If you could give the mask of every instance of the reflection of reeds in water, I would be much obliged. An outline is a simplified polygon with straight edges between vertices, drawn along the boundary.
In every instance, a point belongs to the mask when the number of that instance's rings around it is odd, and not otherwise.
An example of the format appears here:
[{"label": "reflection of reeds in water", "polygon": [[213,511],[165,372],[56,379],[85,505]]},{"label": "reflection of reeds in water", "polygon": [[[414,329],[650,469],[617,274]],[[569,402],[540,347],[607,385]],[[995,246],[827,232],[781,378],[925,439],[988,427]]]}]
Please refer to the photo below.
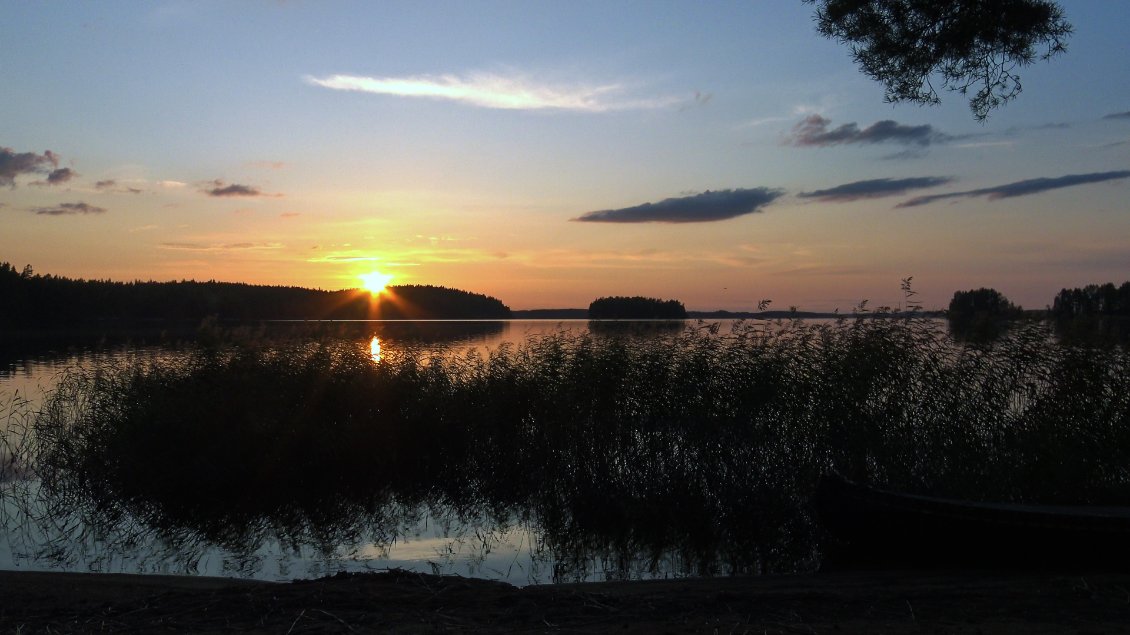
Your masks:
[{"label": "reflection of reeds in water", "polygon": [[0,396],[0,484],[22,479],[28,477],[28,455],[31,450],[31,445],[28,436],[31,425],[32,413],[29,407],[29,402],[18,393]]},{"label": "reflection of reeds in water", "polygon": [[852,477],[937,496],[1056,502],[1126,502],[1130,497],[1130,355],[1118,350],[1094,351],[1057,346],[1040,325],[1023,325],[995,343],[974,347],[954,343],[932,320],[851,318],[834,323],[740,323],[727,333],[711,327],[621,336],[566,334],[539,336],[483,354],[413,356],[386,352],[377,364],[366,349],[317,345],[286,349],[205,350],[180,362],[110,368],[65,380],[34,423],[39,447],[34,464],[49,493],[105,518],[130,516],[172,533],[182,530],[234,549],[252,549],[270,534],[289,544],[323,546],[389,541],[422,506],[461,517],[493,518],[500,527],[516,521],[536,527],[535,551],[553,563],[557,579],[584,577],[599,569],[630,576],[661,569],[687,574],[792,570],[812,563],[819,539],[806,502],[819,474],[831,468]]}]

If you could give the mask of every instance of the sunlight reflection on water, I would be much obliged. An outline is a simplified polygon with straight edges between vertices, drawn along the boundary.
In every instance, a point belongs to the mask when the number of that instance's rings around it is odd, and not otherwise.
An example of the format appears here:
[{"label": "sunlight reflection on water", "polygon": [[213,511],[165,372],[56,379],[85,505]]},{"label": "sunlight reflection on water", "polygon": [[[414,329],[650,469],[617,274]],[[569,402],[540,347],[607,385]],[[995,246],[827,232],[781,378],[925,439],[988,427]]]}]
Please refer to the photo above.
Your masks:
[{"label": "sunlight reflection on water", "polygon": [[381,343],[379,337],[373,336],[369,345],[370,355],[374,363],[378,363],[382,360],[381,353]]}]

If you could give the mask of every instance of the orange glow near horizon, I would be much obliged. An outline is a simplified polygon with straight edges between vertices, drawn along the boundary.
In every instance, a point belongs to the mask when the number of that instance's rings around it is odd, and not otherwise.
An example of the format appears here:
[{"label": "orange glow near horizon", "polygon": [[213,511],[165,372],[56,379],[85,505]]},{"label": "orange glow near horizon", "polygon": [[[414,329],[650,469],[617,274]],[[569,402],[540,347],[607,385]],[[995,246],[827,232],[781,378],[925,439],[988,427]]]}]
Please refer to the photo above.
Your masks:
[{"label": "orange glow near horizon", "polygon": [[372,271],[358,276],[362,281],[363,287],[373,295],[377,295],[385,291],[386,287],[393,277],[392,275],[383,273],[378,271]]}]

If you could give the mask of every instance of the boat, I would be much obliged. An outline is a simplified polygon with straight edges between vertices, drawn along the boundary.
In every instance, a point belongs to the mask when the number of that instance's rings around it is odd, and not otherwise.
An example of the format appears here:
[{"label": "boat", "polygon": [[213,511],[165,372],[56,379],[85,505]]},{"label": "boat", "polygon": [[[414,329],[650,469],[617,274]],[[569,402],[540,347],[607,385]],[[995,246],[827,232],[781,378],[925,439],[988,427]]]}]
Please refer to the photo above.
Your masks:
[{"label": "boat", "polygon": [[1130,571],[1130,507],[1071,506],[978,502],[907,494],[861,484],[834,474],[822,476],[812,502],[821,525],[828,531],[823,568],[965,568]]}]

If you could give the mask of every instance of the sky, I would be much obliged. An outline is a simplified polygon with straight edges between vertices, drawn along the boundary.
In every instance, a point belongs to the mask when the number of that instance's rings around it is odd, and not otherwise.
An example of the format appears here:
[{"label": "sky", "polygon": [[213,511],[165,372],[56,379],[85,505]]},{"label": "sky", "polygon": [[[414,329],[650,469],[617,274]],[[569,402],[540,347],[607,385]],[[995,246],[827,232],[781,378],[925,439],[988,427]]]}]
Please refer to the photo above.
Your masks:
[{"label": "sky", "polygon": [[816,34],[810,5],[794,0],[707,2],[495,2],[179,1],[144,2],[5,2],[0,38],[0,260],[58,276],[117,280],[211,280],[336,289],[360,287],[362,274],[382,272],[395,284],[441,285],[496,296],[513,309],[586,307],[594,298],[621,295],[679,299],[691,310],[754,310],[760,300],[813,312],[905,304],[899,282],[910,276],[924,308],[944,308],[955,291],[991,286],[1027,309],[1048,306],[1061,288],[1130,280],[1130,38],[1130,2],[1065,0],[1061,4],[1074,29],[1065,55],[1021,69],[1022,95],[977,123],[961,95],[943,92],[941,105],[885,104],[883,86],[860,73],[845,46]]}]

